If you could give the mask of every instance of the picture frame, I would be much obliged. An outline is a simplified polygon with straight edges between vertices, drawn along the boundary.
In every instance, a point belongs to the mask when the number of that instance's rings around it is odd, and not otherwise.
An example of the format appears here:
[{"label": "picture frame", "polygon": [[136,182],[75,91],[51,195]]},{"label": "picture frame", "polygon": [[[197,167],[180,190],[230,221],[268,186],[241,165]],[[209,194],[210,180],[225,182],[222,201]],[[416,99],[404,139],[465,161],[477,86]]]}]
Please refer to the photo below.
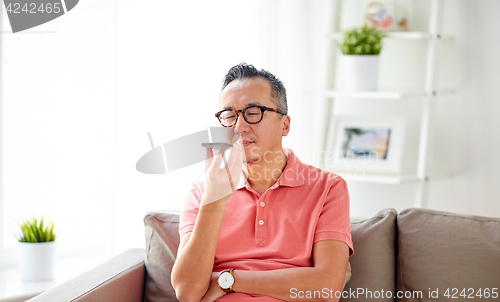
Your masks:
[{"label": "picture frame", "polygon": [[410,13],[412,10],[411,0],[384,0],[380,1],[374,0],[362,0],[363,12],[363,23],[365,23],[370,27],[374,27],[381,31],[389,32],[396,31],[409,31],[412,26],[410,24]]},{"label": "picture frame", "polygon": [[396,174],[400,173],[403,152],[406,127],[406,119],[401,116],[360,116],[338,115],[333,118],[330,128],[330,137],[325,155],[325,165],[326,169],[340,174],[360,174],[373,173]]}]

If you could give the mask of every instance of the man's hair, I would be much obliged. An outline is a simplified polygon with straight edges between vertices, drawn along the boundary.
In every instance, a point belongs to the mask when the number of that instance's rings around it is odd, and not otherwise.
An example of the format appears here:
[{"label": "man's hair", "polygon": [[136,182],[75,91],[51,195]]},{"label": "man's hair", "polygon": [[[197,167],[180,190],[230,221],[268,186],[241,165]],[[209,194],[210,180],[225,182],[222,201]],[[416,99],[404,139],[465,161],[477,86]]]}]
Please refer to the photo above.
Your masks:
[{"label": "man's hair", "polygon": [[232,67],[228,72],[224,78],[222,87],[221,91],[225,89],[228,84],[234,80],[239,79],[251,78],[256,77],[260,77],[265,79],[269,81],[271,85],[271,98],[276,107],[286,114],[288,113],[288,110],[286,94],[286,90],[282,82],[275,76],[269,72],[263,69],[259,70],[252,65],[244,62]]}]

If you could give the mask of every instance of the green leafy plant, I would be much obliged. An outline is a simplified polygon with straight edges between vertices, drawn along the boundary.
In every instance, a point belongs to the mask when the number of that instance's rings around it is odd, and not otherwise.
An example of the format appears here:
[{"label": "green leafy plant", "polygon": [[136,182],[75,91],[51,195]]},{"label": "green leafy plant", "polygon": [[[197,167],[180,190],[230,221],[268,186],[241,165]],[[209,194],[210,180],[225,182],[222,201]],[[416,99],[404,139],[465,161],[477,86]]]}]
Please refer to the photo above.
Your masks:
[{"label": "green leafy plant", "polygon": [[56,237],[54,230],[54,223],[52,222],[45,225],[43,215],[39,221],[34,217],[28,218],[23,222],[19,224],[21,231],[20,235],[16,236],[19,242],[35,243],[55,241]]},{"label": "green leafy plant", "polygon": [[381,40],[387,36],[373,27],[369,27],[365,24],[364,26],[360,27],[356,27],[349,29],[343,31],[343,35],[341,43],[340,42],[338,46],[344,55],[378,55],[382,48]]}]

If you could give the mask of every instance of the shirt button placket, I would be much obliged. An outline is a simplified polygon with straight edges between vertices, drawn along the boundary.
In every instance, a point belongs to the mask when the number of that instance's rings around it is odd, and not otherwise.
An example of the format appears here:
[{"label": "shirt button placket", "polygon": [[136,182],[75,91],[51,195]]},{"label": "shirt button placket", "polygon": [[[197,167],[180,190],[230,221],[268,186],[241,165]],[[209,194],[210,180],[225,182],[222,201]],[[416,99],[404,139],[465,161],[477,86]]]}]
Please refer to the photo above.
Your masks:
[{"label": "shirt button placket", "polygon": [[267,215],[267,210],[266,203],[262,200],[263,198],[261,197],[257,204],[258,206],[257,211],[256,224],[256,245],[262,247],[267,245],[267,227],[266,223]]}]

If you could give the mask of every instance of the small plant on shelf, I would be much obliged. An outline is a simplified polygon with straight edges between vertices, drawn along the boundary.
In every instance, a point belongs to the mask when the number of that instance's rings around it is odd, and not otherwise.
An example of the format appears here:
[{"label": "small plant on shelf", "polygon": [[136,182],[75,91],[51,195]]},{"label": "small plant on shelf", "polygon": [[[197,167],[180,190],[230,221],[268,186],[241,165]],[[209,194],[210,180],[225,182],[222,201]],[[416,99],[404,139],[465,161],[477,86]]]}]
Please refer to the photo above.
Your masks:
[{"label": "small plant on shelf", "polygon": [[39,221],[34,217],[28,218],[23,222],[19,224],[22,233],[16,236],[19,242],[34,243],[46,242],[50,242],[55,241],[56,237],[54,230],[54,224],[55,223],[51,222],[45,225],[43,215]]},{"label": "small plant on shelf", "polygon": [[369,27],[365,24],[364,26],[351,28],[343,31],[343,35],[342,40],[338,45],[340,49],[344,55],[378,55],[382,48],[381,40],[387,36],[381,32],[373,27]]}]

